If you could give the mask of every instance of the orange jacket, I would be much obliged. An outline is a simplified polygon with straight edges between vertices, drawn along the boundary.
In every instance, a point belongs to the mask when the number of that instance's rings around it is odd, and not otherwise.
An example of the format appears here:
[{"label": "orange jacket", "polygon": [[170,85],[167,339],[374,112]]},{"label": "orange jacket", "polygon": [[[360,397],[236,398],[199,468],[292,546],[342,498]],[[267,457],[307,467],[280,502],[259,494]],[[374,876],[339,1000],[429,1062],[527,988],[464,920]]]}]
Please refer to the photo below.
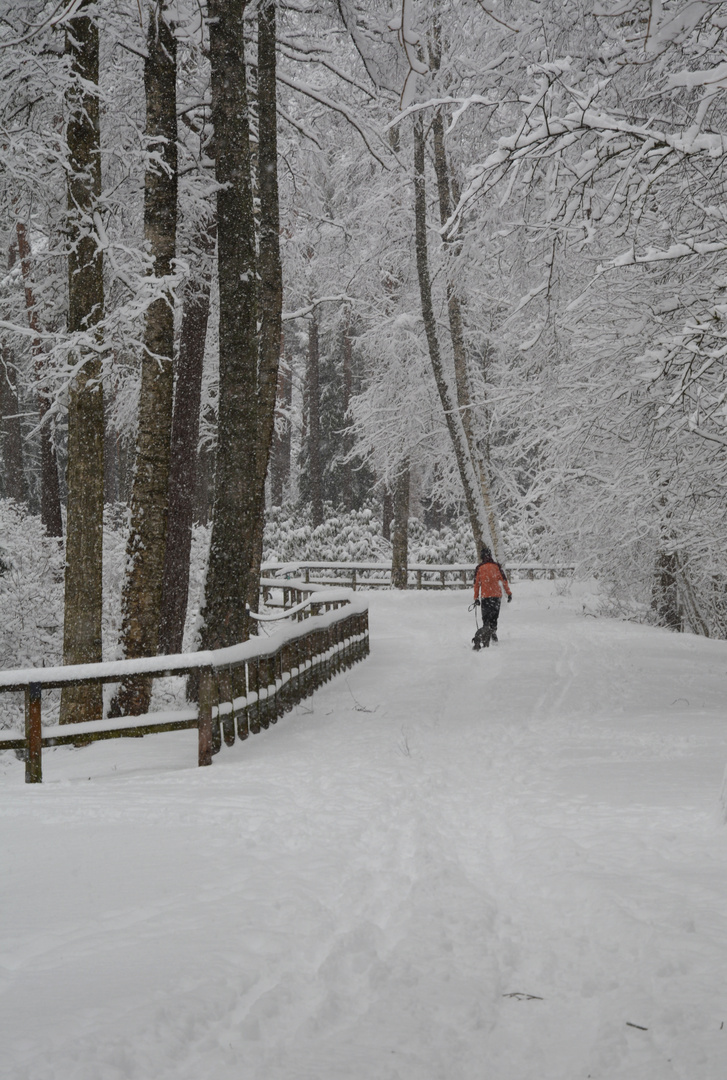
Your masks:
[{"label": "orange jacket", "polygon": [[492,562],[479,564],[476,571],[474,583],[474,595],[475,599],[482,597],[502,597],[502,587],[507,595],[512,595],[506,578],[499,564]]}]

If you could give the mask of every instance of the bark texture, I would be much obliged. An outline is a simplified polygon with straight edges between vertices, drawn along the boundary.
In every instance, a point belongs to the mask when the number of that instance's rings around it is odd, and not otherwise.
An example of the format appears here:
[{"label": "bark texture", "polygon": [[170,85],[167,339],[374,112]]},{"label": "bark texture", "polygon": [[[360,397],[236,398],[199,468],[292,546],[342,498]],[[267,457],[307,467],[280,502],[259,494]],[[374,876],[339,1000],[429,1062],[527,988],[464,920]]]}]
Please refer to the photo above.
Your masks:
[{"label": "bark texture", "polygon": [[[135,467],[131,504],[131,525],[127,551],[127,570],[122,599],[122,642],[126,658],[155,655],[158,649],[164,560],[165,556],[173,399],[174,299],[172,292],[166,289],[146,310]],[[172,274],[176,246],[177,192],[176,40],[169,21],[170,9],[162,2],[150,6],[144,78],[146,97],[146,134],[150,151],[154,150],[162,162],[148,162],[145,177],[144,220],[146,248],[153,259],[153,275],[160,279]],[[133,679],[121,684],[111,709],[111,715],[139,715],[148,711],[151,685],[148,679]]]},{"label": "bark texture", "polygon": [[405,460],[394,483],[393,500],[393,510],[392,561],[391,582],[393,587],[399,589],[406,589],[408,581],[408,541],[410,490],[410,473],[409,462]]},{"label": "bark texture", "polygon": [[202,648],[217,648],[247,639],[250,621],[245,610],[255,552],[255,530],[259,504],[257,496],[256,452],[258,433],[256,290],[256,259],[244,35],[245,0],[210,0],[210,54],[217,193],[219,316],[219,404],[217,458],[212,533],[205,602]]},{"label": "bark texture", "polygon": [[292,443],[292,435],[289,417],[292,400],[292,353],[286,351],[285,365],[279,368],[278,379],[277,406],[283,419],[281,431],[275,431],[271,463],[271,498],[274,506],[282,506],[285,489],[290,479]]},{"label": "bark texture", "polygon": [[679,595],[678,578],[679,566],[677,554],[672,551],[661,550],[657,553],[652,600],[652,606],[657,615],[661,625],[671,630],[678,632],[682,631],[682,614]]},{"label": "bark texture", "polygon": [[281,346],[283,287],[279,240],[280,226],[277,163],[276,5],[276,0],[259,0],[257,26],[258,32],[257,71],[258,163],[259,227],[257,308],[259,325],[257,386],[258,412],[255,479],[256,483],[255,538],[254,555],[248,585],[248,601],[252,609],[257,610],[264,524],[265,485],[273,442],[275,413]]},{"label": "bark texture", "polygon": [[436,328],[429,267],[426,218],[425,145],[422,119],[418,116],[414,121],[414,185],[416,258],[422,313],[430,360],[460,476],[477,555],[483,543],[493,546],[477,480],[459,410],[443,364]]},{"label": "bark texture", "polygon": [[[85,361],[70,385],[68,407],[67,514],[64,627],[64,664],[101,662],[102,658],[103,534],[104,480],[104,407],[100,353],[93,348],[101,344],[97,327],[104,315],[103,259],[97,240],[93,217],[101,194],[101,168],[98,88],[99,64],[99,31],[94,15],[85,13],[91,3],[82,3],[79,17],[73,19],[65,42],[75,80],[70,96],[67,135],[69,162],[67,188],[69,227],[68,290],[69,295],[68,332],[86,336],[76,358]],[[66,687],[61,694],[60,723],[82,722],[101,718],[103,710],[102,686]]]},{"label": "bark texture", "polygon": [[[211,278],[207,273],[200,281],[191,281],[185,289],[178,355],[171,442],[171,457],[167,536],[166,540],[159,639],[159,652],[166,655],[181,652],[188,600],[194,501],[197,472],[202,376],[209,315]],[[199,235],[197,245],[206,267],[213,256],[216,239],[216,222],[212,221]]]}]

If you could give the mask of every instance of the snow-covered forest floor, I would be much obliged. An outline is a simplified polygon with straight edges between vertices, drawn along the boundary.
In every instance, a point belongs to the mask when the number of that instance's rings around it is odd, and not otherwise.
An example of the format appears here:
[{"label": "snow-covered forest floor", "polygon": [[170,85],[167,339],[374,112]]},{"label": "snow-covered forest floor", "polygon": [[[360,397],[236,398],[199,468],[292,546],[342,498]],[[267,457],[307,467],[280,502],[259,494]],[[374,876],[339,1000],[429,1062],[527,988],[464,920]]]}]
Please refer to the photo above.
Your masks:
[{"label": "snow-covered forest floor", "polygon": [[469,593],[371,594],[372,657],[335,680],[269,731],[219,754],[211,769],[195,769],[195,732],[45,752],[43,787],[24,787],[22,765],[11,753],[0,757],[3,869],[0,881],[1,1074],[19,1080],[426,1080],[723,1080],[727,1058],[727,833],[720,809],[720,786],[727,756],[726,643],[584,615],[585,587],[522,582],[501,618],[501,645],[480,654],[470,651]]}]

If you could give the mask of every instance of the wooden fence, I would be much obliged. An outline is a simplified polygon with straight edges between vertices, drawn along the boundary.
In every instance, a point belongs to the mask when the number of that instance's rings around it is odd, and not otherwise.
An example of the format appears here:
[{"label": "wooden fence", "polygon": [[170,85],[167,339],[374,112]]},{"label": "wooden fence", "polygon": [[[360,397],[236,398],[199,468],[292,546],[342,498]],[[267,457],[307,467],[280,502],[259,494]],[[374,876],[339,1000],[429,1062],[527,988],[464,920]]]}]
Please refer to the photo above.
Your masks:
[{"label": "wooden fence", "polygon": [[[368,605],[342,590],[321,591],[299,583],[286,583],[290,613],[297,620],[269,638],[258,637],[226,649],[196,653],[52,668],[0,671],[0,692],[22,692],[25,696],[25,735],[0,733],[0,748],[24,751],[26,783],[42,783],[42,747],[69,744],[80,745],[102,739],[128,737],[193,728],[198,728],[198,765],[209,765],[224,741],[226,746],[268,727],[334,675],[369,655]],[[199,705],[183,710],[42,728],[41,699],[42,691],[92,683],[116,683],[129,676],[160,677],[199,673]]]},{"label": "wooden fence", "polygon": [[[297,583],[298,590],[302,584],[316,587],[339,585],[354,589],[391,588],[391,564],[381,562],[303,562],[291,563],[265,563],[264,568],[268,587],[274,584],[280,588],[282,575],[289,574],[301,575],[302,581]],[[419,590],[426,589],[462,589],[471,588],[476,564],[409,564],[407,571],[407,587]],[[575,567],[564,565],[549,565],[532,563],[509,566],[505,568],[510,580],[515,581],[525,579],[551,579],[572,576]],[[271,575],[280,575],[277,579]]]}]

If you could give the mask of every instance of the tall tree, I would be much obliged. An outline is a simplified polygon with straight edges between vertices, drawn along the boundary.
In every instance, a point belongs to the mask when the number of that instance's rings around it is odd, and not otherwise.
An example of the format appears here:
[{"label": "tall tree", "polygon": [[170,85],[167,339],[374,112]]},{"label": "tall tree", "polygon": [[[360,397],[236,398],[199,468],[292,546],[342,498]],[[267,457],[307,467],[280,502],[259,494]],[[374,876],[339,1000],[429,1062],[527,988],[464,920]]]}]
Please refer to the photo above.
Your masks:
[{"label": "tall tree", "polygon": [[179,343],[171,441],[171,464],[169,482],[168,528],[166,541],[159,638],[159,651],[164,654],[181,652],[188,600],[194,502],[197,470],[203,366],[210,309],[211,278],[208,267],[214,252],[216,236],[216,222],[212,219],[204,223],[197,238],[197,250],[204,264],[201,279],[192,278],[185,287]]},{"label": "tall tree", "polygon": [[462,419],[440,349],[433,303],[427,239],[425,170],[425,140],[422,116],[418,114],[414,121],[414,190],[416,262],[420,293],[422,315],[431,365],[455,456],[477,552],[485,541],[492,547],[494,542],[490,534],[486,511],[470,453]]},{"label": "tall tree", "polygon": [[[74,358],[78,368],[70,384],[68,402],[67,521],[63,655],[67,665],[102,661],[103,523],[104,487],[104,416],[99,327],[104,315],[103,259],[94,220],[101,191],[101,156],[98,88],[99,70],[99,33],[93,0],[82,0],[68,27],[65,40],[72,73],[67,132],[69,163],[67,177],[69,250],[68,261],[68,331],[80,339]],[[60,723],[81,722],[102,717],[102,686],[68,687],[62,691]]]},{"label": "tall tree", "polygon": [[257,384],[258,411],[255,479],[256,517],[255,545],[248,589],[248,602],[253,609],[257,607],[263,542],[265,485],[274,437],[275,409],[281,348],[283,286],[279,236],[280,224],[277,160],[276,0],[259,0],[257,24],[258,47],[257,52],[258,187],[259,203],[258,284],[257,308],[259,323]]},{"label": "tall tree", "polygon": [[217,190],[219,317],[219,398],[217,452],[213,520],[203,619],[202,647],[215,649],[247,638],[250,630],[246,608],[255,556],[257,516],[259,512],[256,453],[259,423],[257,386],[258,340],[256,320],[256,254],[244,24],[247,0],[209,0],[212,119],[215,135],[215,166]]},{"label": "tall tree", "polygon": [[[454,382],[456,397],[468,450],[477,479],[481,501],[484,507],[495,554],[501,557],[500,532],[493,505],[488,474],[488,463],[478,444],[473,421],[473,405],[468,366],[461,298],[451,276],[451,267],[447,267],[448,273],[446,288],[448,318],[454,365]],[[452,193],[454,188],[446,152],[444,124],[442,109],[437,109],[432,121],[433,151],[440,212],[440,221],[443,228],[449,220],[453,207]],[[454,247],[454,234],[447,231],[444,235],[445,249]],[[457,252],[450,250],[449,254],[454,257]],[[435,53],[437,66],[440,58]]]},{"label": "tall tree", "polygon": [[[174,296],[170,281],[176,249],[178,168],[176,95],[177,45],[168,0],[155,0],[148,10],[147,53],[144,66],[147,154],[144,200],[144,232],[156,294],[146,311],[142,360],[135,469],[131,503],[131,524],[127,550],[127,570],[122,599],[122,641],[126,657],[154,656],[158,649],[166,537],[173,406]],[[151,689],[149,679],[131,679],[121,684],[111,710],[114,715],[140,715],[148,710]]]}]

